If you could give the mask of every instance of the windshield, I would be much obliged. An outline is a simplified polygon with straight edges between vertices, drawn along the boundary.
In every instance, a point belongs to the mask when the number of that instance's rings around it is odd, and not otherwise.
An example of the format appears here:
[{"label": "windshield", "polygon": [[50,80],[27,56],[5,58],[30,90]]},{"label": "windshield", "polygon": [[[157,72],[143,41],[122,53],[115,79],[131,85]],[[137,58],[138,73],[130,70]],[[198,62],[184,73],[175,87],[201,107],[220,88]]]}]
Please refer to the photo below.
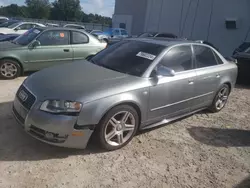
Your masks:
[{"label": "windshield", "polygon": [[12,24],[7,27],[13,29],[14,28],[20,24],[19,22]]},{"label": "windshield", "polygon": [[37,37],[42,31],[42,29],[34,28],[26,32],[22,35],[15,39],[13,42],[21,45],[27,45]]},{"label": "windshield", "polygon": [[122,41],[117,43],[109,47],[102,51],[92,58],[91,59],[90,61],[95,64],[112,70],[136,76],[142,76],[143,74],[151,64],[156,57],[165,49],[165,46],[160,45],[156,44],[130,40],[124,40]]}]

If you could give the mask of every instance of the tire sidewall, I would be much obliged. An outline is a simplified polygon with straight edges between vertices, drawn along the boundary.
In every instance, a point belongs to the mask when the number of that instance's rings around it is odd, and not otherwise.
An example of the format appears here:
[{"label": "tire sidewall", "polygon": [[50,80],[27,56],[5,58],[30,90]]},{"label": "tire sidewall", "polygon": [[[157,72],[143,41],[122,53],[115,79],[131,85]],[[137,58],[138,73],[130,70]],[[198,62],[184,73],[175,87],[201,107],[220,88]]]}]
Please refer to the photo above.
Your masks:
[{"label": "tire sidewall", "polygon": [[21,68],[19,64],[19,62],[18,64],[15,60],[9,59],[4,59],[0,60],[0,68],[2,65],[3,64],[7,62],[14,64],[17,68],[17,73],[12,77],[5,77],[0,71],[0,78],[7,80],[14,79],[18,77],[21,73]]},{"label": "tire sidewall", "polygon": [[[117,106],[108,111],[104,117],[102,119],[98,125],[97,130],[98,134],[97,134],[99,142],[102,148],[111,151],[116,150],[121,148],[128,144],[133,138],[137,131],[139,126],[139,117],[137,111],[132,107],[128,105],[119,105],[121,106]],[[129,139],[124,143],[122,145],[116,146],[112,146],[106,142],[105,137],[105,129],[106,125],[110,119],[111,118],[119,111],[127,111],[131,113],[134,116],[135,120],[135,129],[133,133]]]}]

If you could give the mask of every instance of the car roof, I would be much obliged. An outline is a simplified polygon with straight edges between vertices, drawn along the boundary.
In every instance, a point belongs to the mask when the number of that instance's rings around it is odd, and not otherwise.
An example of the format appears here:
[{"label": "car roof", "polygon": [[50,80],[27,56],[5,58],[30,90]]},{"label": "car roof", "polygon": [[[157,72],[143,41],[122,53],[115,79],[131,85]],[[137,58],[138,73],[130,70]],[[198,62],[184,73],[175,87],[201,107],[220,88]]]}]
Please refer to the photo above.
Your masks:
[{"label": "car roof", "polygon": [[129,38],[125,40],[133,40],[138,41],[145,42],[149,43],[162,45],[167,47],[179,44],[188,43],[192,43],[201,44],[197,42],[196,42],[183,39],[179,38],[175,39],[171,38],[164,38],[158,37],[160,38]]},{"label": "car roof", "polygon": [[83,33],[88,35],[89,36],[90,35],[87,31],[83,30],[76,29],[74,28],[60,27],[52,27],[48,26],[50,27],[34,27],[44,31],[51,30],[57,30],[72,31],[83,32]]},{"label": "car roof", "polygon": [[34,24],[38,25],[42,27],[42,26],[46,26],[45,25],[40,23],[34,22],[26,22],[20,21],[17,23],[22,24]]},{"label": "car roof", "polygon": [[75,31],[79,31],[77,32],[81,31],[85,31],[83,30],[75,29],[75,28],[61,27],[53,27],[47,26],[49,27],[35,27],[37,28],[45,30],[62,30]]},{"label": "car roof", "polygon": [[84,27],[84,25],[74,24],[66,24],[63,26],[80,26]]}]

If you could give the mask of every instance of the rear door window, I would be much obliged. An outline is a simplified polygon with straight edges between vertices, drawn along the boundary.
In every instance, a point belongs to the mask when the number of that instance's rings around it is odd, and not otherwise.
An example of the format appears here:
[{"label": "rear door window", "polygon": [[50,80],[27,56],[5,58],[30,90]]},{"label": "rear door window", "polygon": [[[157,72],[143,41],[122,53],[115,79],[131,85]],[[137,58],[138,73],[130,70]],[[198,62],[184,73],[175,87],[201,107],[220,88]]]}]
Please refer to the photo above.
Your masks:
[{"label": "rear door window", "polygon": [[47,31],[42,34],[37,39],[41,44],[41,46],[45,46],[58,45],[69,45],[69,33],[68,31],[54,30],[50,30],[52,31]]},{"label": "rear door window", "polygon": [[89,40],[88,36],[84,34],[85,33],[77,32],[73,31],[72,34],[72,44],[85,44],[89,42]]},{"label": "rear door window", "polygon": [[205,46],[199,45],[195,45],[193,46],[194,50],[195,57],[196,63],[196,67],[199,68],[203,68],[217,65],[217,60],[216,60],[214,55],[211,49]]},{"label": "rear door window", "polygon": [[34,27],[34,25],[32,24],[23,24],[18,27],[22,30],[28,30]]}]

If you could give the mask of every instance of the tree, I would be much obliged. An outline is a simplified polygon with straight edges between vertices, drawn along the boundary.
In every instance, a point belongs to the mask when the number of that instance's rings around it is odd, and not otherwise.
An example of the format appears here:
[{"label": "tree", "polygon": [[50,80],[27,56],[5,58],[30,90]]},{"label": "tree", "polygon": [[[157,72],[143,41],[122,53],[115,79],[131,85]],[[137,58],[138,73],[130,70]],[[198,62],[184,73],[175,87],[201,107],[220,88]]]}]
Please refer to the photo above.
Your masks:
[{"label": "tree", "polygon": [[19,6],[16,4],[10,4],[10,5],[3,7],[0,8],[0,15],[2,15],[10,17],[27,17],[29,16],[27,11],[27,7],[25,6]]},{"label": "tree", "polygon": [[70,21],[78,21],[82,19],[83,13],[81,10],[80,1],[81,0],[55,0],[52,4],[53,6],[51,12],[51,19],[61,20]]},{"label": "tree", "polygon": [[49,0],[26,0],[27,9],[29,13],[29,15],[33,18],[43,19],[47,19],[49,16],[51,7],[50,4]]}]

